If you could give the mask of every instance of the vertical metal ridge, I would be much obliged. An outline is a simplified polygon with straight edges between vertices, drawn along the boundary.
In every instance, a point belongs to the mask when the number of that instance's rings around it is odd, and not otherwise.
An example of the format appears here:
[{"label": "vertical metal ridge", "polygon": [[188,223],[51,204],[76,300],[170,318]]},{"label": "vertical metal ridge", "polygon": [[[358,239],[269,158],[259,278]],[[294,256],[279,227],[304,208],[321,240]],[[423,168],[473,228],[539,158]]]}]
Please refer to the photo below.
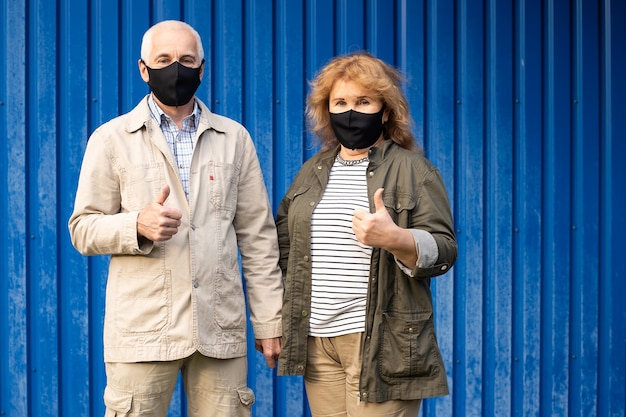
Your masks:
[{"label": "vertical metal ridge", "polygon": [[569,237],[571,221],[571,200],[569,176],[571,169],[570,151],[571,123],[571,100],[569,88],[571,84],[572,62],[570,43],[571,21],[562,17],[571,15],[570,4],[562,1],[544,5],[544,29],[543,55],[544,85],[543,89],[544,103],[543,151],[544,155],[542,180],[543,184],[542,203],[542,273],[541,287],[540,392],[540,415],[567,415],[567,387],[569,356],[567,352],[569,343],[569,310],[562,307],[569,305],[569,279],[570,271],[568,259],[571,251]]},{"label": "vertical metal ridge", "polygon": [[624,397],[626,393],[626,310],[624,303],[626,268],[621,249],[623,238],[623,232],[626,228],[624,193],[626,189],[626,175],[624,175],[624,156],[626,152],[626,105],[623,99],[626,95],[626,80],[622,75],[626,60],[623,42],[626,37],[626,3],[622,1],[603,1],[600,8],[601,24],[600,31],[601,105],[600,208],[600,253],[599,268],[600,282],[599,286],[598,349],[598,383],[597,387],[598,415],[616,416],[625,414],[626,404]]}]

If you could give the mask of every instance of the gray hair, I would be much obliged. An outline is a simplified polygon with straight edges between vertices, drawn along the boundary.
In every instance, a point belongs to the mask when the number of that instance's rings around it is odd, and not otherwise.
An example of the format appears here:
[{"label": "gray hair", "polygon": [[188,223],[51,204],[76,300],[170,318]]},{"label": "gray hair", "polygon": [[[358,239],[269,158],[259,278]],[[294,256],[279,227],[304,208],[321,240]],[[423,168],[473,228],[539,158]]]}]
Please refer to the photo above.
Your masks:
[{"label": "gray hair", "polygon": [[148,62],[148,58],[151,52],[152,46],[152,37],[155,31],[167,28],[176,29],[185,29],[190,31],[196,39],[197,51],[200,60],[204,60],[204,52],[200,36],[194,28],[185,22],[174,20],[164,20],[150,27],[143,35],[141,46],[141,58],[144,62]]}]

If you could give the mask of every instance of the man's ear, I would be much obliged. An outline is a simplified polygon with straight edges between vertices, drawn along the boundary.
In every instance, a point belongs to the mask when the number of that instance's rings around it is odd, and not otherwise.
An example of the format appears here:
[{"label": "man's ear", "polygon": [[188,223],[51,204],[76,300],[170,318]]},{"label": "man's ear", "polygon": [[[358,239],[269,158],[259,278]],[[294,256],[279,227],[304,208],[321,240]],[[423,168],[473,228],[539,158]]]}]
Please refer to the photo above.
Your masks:
[{"label": "man's ear", "polygon": [[203,59],[200,66],[200,72],[199,76],[201,80],[203,77],[205,65],[205,59]]},{"label": "man's ear", "polygon": [[146,83],[149,81],[149,75],[148,71],[147,66],[143,60],[141,59],[138,60],[138,65],[141,77]]}]

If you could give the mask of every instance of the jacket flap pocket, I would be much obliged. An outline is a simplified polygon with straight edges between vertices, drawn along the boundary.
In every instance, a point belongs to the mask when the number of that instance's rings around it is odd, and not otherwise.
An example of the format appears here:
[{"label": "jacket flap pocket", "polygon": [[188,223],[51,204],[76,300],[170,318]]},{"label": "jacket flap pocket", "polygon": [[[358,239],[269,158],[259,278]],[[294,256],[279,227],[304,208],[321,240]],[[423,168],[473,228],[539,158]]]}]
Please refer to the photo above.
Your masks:
[{"label": "jacket flap pocket", "polygon": [[311,185],[307,184],[304,184],[300,186],[291,194],[291,199],[295,199],[296,197],[305,193],[311,188]]},{"label": "jacket flap pocket", "polygon": [[416,200],[411,194],[405,193],[401,193],[392,191],[388,192],[385,190],[383,193],[383,201],[388,210],[392,210],[398,212],[405,210],[413,210],[416,206]]}]

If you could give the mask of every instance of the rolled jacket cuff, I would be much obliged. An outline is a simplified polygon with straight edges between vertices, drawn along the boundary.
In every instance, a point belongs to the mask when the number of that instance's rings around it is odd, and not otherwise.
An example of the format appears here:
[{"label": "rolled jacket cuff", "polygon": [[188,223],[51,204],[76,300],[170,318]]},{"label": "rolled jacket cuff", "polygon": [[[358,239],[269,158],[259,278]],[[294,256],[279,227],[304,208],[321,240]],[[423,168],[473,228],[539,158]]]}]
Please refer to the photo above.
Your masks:
[{"label": "rolled jacket cuff", "polygon": [[395,256],[394,258],[397,265],[404,273],[412,277],[416,276],[418,269],[431,267],[435,264],[438,258],[438,247],[434,238],[431,233],[421,229],[408,229],[413,236],[415,243],[418,256],[417,264],[412,269],[401,263]]}]

